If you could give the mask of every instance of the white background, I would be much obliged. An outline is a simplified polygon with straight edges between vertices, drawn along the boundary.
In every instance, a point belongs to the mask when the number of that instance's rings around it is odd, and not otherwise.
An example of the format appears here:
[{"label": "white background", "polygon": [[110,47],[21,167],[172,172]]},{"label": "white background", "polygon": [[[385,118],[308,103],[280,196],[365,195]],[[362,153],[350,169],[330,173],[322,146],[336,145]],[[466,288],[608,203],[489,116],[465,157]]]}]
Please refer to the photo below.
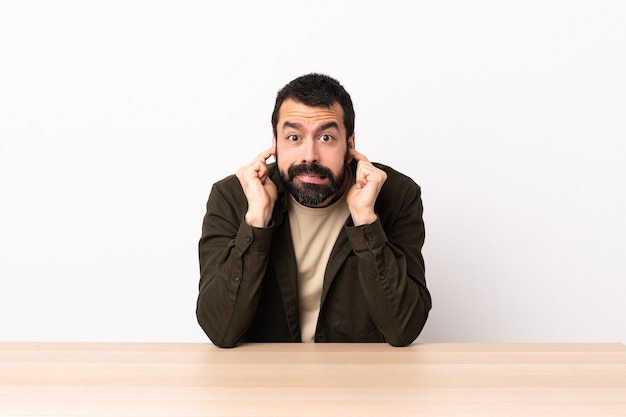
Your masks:
[{"label": "white background", "polygon": [[385,163],[410,175],[422,186],[427,236],[424,252],[434,308],[419,341],[626,341],[626,275],[624,265],[626,222],[626,3],[619,1],[312,1],[73,1],[0,1],[0,341],[208,341],[195,320],[198,274],[197,246],[205,204],[211,185],[271,145],[270,116],[277,90],[294,77],[316,70],[341,80],[355,101],[357,148],[372,160]]}]

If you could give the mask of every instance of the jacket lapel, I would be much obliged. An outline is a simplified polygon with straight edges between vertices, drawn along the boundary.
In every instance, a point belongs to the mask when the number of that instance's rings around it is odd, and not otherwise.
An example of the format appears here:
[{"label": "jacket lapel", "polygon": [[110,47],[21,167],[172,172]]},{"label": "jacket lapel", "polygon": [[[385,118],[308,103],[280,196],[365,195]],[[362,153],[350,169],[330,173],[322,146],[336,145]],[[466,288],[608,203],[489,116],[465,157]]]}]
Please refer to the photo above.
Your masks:
[{"label": "jacket lapel", "polygon": [[[272,239],[271,250],[271,259],[276,275],[276,280],[282,297],[286,320],[294,343],[301,341],[297,279],[297,269],[294,251],[291,238],[286,202],[287,195],[283,188],[279,185],[279,201],[276,202],[274,217],[274,235]],[[274,171],[273,181],[278,185],[280,180]]]},{"label": "jacket lapel", "polygon": [[321,299],[321,305],[323,305],[329,289],[340,268],[351,251],[351,247],[348,242],[347,235],[344,229],[342,229],[339,234],[336,242],[330,255],[329,261],[325,273]]}]

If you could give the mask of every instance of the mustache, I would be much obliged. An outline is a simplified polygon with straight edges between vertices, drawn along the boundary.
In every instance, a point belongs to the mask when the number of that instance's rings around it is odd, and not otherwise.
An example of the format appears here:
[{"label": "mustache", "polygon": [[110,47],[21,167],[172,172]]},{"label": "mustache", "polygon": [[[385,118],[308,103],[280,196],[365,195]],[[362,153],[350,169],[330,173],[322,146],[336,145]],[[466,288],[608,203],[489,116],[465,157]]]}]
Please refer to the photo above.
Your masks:
[{"label": "mustache", "polygon": [[333,178],[333,173],[329,168],[316,164],[300,164],[291,166],[288,170],[288,176],[290,180],[301,174],[315,175],[328,178]]}]

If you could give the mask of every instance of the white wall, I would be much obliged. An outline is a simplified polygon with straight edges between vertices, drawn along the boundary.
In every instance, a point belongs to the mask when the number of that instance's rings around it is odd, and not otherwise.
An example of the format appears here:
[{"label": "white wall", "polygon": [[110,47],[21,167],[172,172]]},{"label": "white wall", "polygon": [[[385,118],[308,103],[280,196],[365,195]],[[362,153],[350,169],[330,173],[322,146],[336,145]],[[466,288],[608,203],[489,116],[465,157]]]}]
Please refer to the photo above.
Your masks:
[{"label": "white wall", "polygon": [[356,1],[101,1],[14,1],[0,3],[0,340],[207,341],[194,319],[198,278],[197,243],[209,187],[271,144],[270,116],[276,91],[293,77],[318,70],[337,77],[352,94],[357,112],[357,147],[372,160],[387,163],[412,176],[423,188],[427,239],[424,251],[434,307],[420,341],[626,341],[625,269],[626,201],[626,3],[619,1]]}]

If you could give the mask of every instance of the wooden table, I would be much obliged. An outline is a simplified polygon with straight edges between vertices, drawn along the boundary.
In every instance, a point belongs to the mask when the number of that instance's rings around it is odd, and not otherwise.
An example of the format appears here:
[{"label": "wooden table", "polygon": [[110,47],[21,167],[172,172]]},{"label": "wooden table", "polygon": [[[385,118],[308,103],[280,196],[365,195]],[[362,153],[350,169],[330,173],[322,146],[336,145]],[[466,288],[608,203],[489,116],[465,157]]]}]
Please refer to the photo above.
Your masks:
[{"label": "wooden table", "polygon": [[530,416],[591,416],[595,417],[626,416],[626,345],[620,344],[416,344],[401,349],[382,344],[250,344],[231,349],[220,349],[208,343],[10,343],[0,343],[0,415],[5,416],[255,416],[394,416]]}]

